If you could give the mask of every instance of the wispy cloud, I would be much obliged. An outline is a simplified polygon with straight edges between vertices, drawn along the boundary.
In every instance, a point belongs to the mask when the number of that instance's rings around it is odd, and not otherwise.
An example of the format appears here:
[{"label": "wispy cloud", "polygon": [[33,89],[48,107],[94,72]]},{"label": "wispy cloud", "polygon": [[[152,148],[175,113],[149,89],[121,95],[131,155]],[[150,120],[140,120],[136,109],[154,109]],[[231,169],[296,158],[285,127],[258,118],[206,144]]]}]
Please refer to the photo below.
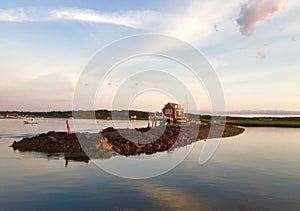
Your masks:
[{"label": "wispy cloud", "polygon": [[[218,26],[219,37],[224,35],[223,31],[233,31],[234,27],[234,21],[230,19],[232,12],[238,10],[239,6],[239,0],[233,0],[225,6],[217,0],[210,0],[212,1],[202,3],[197,1],[193,1],[189,4],[179,10],[166,12],[149,10],[132,10],[109,12],[105,12],[88,9],[68,8],[59,8],[50,10],[40,11],[36,9],[8,9],[0,10],[0,21],[11,22],[29,22],[52,21],[77,21],[89,23],[100,23],[113,24],[143,30],[146,32],[155,33],[161,33],[175,37],[194,44],[197,44],[207,40],[212,35],[216,34],[216,26]],[[230,22],[231,28],[228,30],[228,22]]]},{"label": "wispy cloud", "polygon": [[239,10],[239,0],[233,0],[229,3],[225,5],[218,0],[212,0],[208,2],[190,1],[192,2],[176,11],[160,12],[162,11],[143,10],[119,11],[108,13],[93,10],[69,8],[57,9],[50,11],[51,17],[60,20],[66,20],[87,22],[115,24],[133,28],[142,29],[148,32],[155,33],[163,33],[183,40],[195,44],[207,40],[212,35],[216,35],[215,26],[218,25],[218,31],[222,33],[228,29],[228,21],[233,26],[230,30],[234,28],[234,21],[230,19],[234,15],[233,11]]},{"label": "wispy cloud", "polygon": [[47,10],[42,12],[36,9],[30,8],[31,9],[17,8],[11,8],[7,9],[0,9],[0,22],[29,22],[52,21],[62,20],[77,21],[85,22],[104,23],[115,24],[135,28],[143,28],[149,24],[153,24],[156,20],[157,21],[160,14],[159,12],[148,10],[139,10],[119,11],[110,13],[106,13],[98,11],[87,9],[63,8],[55,9],[47,11]]},{"label": "wispy cloud", "polygon": [[218,0],[205,1],[207,2],[192,1],[187,5],[176,11],[170,11],[166,12],[149,10],[130,10],[110,12],[105,12],[89,9],[67,8],[60,8],[49,10],[41,11],[37,9],[28,8],[26,9],[20,8],[0,9],[0,21],[9,22],[28,22],[51,21],[57,21],[61,20],[68,21],[77,21],[91,23],[99,23],[114,24],[127,27],[144,30],[150,32],[167,34],[194,44],[202,43],[216,38],[221,39],[235,32],[235,20],[238,15],[239,17],[237,20],[241,33],[246,36],[250,36],[255,30],[257,23],[261,22],[283,9],[288,0],[250,0],[240,8],[240,0],[233,0],[225,5]]},{"label": "wispy cloud", "polygon": [[159,13],[154,11],[148,10],[125,11],[125,12],[104,13],[86,9],[80,9],[67,8],[63,9],[57,9],[50,11],[51,16],[56,19],[66,20],[70,20],[88,22],[103,23],[107,23],[121,25],[134,28],[138,28],[142,27],[147,24],[156,20]]},{"label": "wispy cloud", "polygon": [[240,13],[240,17],[237,20],[238,25],[239,23],[241,33],[246,36],[249,36],[255,31],[257,23],[265,20],[276,13],[282,10],[286,4],[288,0],[251,0],[246,4],[242,5]]},{"label": "wispy cloud", "polygon": [[[210,2],[200,3],[197,1],[193,1],[187,6],[186,6],[179,11],[159,12],[161,11],[143,10],[119,11],[109,13],[105,13],[98,11],[87,9],[80,9],[70,8],[56,9],[49,12],[52,19],[59,20],[79,21],[83,22],[102,23],[115,24],[137,29],[141,29],[147,32],[154,33],[161,33],[175,37],[191,43],[198,43],[208,39],[209,36],[216,34],[215,27],[218,24],[220,31],[223,27],[221,26],[225,24],[234,9],[238,9],[237,1],[233,1],[225,6],[216,0],[211,0]],[[232,20],[232,26],[235,24]],[[215,13],[216,10],[220,12]]]},{"label": "wispy cloud", "polygon": [[5,22],[25,22],[34,21],[34,19],[28,15],[28,14],[25,10],[21,8],[16,8],[18,9],[0,9],[0,21]]}]

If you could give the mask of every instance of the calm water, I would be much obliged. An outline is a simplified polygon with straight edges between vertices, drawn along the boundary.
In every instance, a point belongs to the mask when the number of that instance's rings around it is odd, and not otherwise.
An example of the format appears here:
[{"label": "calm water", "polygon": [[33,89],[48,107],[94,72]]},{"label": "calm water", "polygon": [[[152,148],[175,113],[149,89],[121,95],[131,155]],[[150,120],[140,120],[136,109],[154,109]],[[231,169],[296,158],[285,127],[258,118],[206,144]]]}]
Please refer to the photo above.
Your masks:
[{"label": "calm water", "polygon": [[[155,178],[144,180],[129,180],[116,177],[101,170],[91,162],[87,163],[71,161],[66,168],[63,155],[50,155],[39,153],[23,153],[15,151],[8,147],[14,140],[19,140],[23,137],[51,130],[65,130],[65,119],[48,119],[40,120],[40,125],[24,125],[22,120],[1,120],[0,122],[0,210],[8,210],[77,209],[75,210],[90,209],[94,210],[105,209],[125,210],[182,209],[189,210],[193,209],[214,210],[261,210],[265,209],[280,210],[300,210],[300,204],[300,129],[260,128],[249,128],[240,136],[224,139],[215,154],[208,163],[202,166],[198,166],[198,158],[203,142],[195,143],[192,151],[184,161],[174,169],[163,175]],[[87,130],[92,122],[87,120],[82,120],[81,131]],[[185,149],[181,148],[172,153],[171,157],[175,156]],[[143,126],[148,123],[136,121],[135,126]],[[100,124],[109,126],[111,122],[104,122]]]}]

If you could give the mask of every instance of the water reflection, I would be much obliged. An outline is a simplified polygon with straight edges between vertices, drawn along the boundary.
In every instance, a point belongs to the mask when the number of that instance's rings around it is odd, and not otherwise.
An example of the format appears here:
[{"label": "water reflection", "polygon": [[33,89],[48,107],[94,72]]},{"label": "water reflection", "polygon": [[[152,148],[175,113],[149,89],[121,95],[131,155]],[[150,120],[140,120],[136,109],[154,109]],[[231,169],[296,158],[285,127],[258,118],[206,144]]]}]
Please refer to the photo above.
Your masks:
[{"label": "water reflection", "polygon": [[159,184],[153,181],[139,181],[135,182],[130,182],[130,183],[134,189],[144,195],[151,200],[155,201],[155,202],[163,205],[164,209],[169,209],[176,210],[184,208],[186,210],[210,210],[210,206],[207,202],[207,198],[203,195],[202,197],[196,196],[192,193],[187,190],[183,187],[168,187],[162,184]]},{"label": "water reflection", "polygon": [[[104,151],[99,150],[97,153],[93,153],[92,155],[88,155],[84,152],[67,152],[55,153],[35,152],[15,150],[13,150],[19,152],[19,155],[23,158],[21,159],[33,158],[31,157],[37,158],[37,157],[41,159],[42,158],[46,159],[49,161],[58,161],[64,159],[65,161],[65,166],[68,167],[69,163],[69,161],[73,162],[77,162],[90,163],[92,158],[95,162],[101,162],[101,160],[106,160],[110,159],[114,157],[120,157],[115,159],[117,159],[121,158],[121,160],[124,155],[117,154],[114,150]],[[148,155],[144,154],[146,155],[131,156],[128,158],[133,159],[145,159],[152,155]],[[169,159],[171,154],[172,156],[175,149],[174,149],[172,150],[167,151],[167,154],[169,154]],[[187,150],[186,149],[182,149],[178,151],[182,151],[183,153]],[[159,152],[157,155],[153,155],[152,157],[157,156],[161,156]],[[178,152],[177,150],[177,154],[179,154]],[[165,153],[160,153],[163,154]]]},{"label": "water reflection", "polygon": [[[73,159],[73,154],[55,153],[20,152],[8,147],[14,140],[18,140],[21,138],[0,138],[0,202],[2,210],[40,210],[45,208],[55,210],[67,209],[112,210],[167,210],[171,209],[236,210],[300,210],[299,196],[300,192],[300,140],[300,129],[276,128],[247,128],[241,136],[223,139],[216,153],[206,165],[199,166],[197,161],[203,145],[203,142],[197,142],[188,157],[178,166],[171,171],[159,177],[140,181],[121,179],[98,169],[91,161]],[[171,159],[180,153],[184,153],[185,147],[168,154]],[[109,159],[98,159],[99,162],[112,162],[120,157],[112,155]],[[9,128],[2,124],[0,130],[9,133]],[[21,134],[30,133],[26,129],[18,131]],[[68,168],[65,168],[66,158],[68,159]],[[157,166],[161,163],[153,163]]]}]

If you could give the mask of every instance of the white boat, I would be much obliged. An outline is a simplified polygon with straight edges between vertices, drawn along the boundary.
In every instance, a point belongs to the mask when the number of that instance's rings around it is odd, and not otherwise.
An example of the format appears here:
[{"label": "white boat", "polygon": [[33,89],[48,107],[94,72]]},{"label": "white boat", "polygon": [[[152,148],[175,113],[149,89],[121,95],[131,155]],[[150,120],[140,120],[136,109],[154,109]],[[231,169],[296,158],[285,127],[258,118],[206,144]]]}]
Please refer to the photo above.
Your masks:
[{"label": "white boat", "polygon": [[33,118],[29,120],[25,120],[24,123],[25,124],[36,124],[40,123]]}]

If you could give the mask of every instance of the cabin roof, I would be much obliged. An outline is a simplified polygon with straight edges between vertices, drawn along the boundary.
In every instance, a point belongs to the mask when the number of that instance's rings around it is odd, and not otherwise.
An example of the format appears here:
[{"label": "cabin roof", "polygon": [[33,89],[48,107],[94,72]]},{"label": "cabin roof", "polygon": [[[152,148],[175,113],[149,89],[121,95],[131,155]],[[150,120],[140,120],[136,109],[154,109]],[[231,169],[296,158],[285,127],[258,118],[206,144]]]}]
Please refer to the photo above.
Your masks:
[{"label": "cabin roof", "polygon": [[[164,108],[168,106],[168,105],[175,109],[175,108],[178,109],[183,109],[180,107],[182,106],[176,103],[168,102],[169,103],[165,104]],[[178,106],[177,108],[175,107]]]}]

